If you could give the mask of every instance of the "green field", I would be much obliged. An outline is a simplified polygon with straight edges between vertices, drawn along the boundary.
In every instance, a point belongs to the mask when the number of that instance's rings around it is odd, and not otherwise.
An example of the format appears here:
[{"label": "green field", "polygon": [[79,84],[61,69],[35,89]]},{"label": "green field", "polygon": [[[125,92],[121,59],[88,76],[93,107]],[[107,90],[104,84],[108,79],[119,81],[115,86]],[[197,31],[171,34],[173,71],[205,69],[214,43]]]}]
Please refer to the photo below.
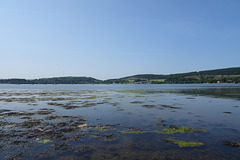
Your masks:
[{"label": "green field", "polygon": [[132,83],[136,80],[134,79],[128,79],[129,84],[130,83]]},{"label": "green field", "polygon": [[166,80],[164,79],[150,79],[149,82],[164,82]]}]

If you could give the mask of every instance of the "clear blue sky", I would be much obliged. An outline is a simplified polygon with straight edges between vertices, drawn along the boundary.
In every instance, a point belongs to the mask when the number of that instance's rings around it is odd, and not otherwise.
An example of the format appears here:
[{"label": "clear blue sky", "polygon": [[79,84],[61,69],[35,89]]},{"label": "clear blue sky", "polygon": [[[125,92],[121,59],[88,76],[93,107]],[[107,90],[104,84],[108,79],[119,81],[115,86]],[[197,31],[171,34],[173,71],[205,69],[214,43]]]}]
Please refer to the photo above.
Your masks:
[{"label": "clear blue sky", "polygon": [[118,78],[135,74],[151,73],[152,74],[166,74],[205,70],[240,66],[240,0],[20,0],[0,0],[0,78],[25,78],[29,79],[33,78],[67,76],[88,76],[100,79]]}]

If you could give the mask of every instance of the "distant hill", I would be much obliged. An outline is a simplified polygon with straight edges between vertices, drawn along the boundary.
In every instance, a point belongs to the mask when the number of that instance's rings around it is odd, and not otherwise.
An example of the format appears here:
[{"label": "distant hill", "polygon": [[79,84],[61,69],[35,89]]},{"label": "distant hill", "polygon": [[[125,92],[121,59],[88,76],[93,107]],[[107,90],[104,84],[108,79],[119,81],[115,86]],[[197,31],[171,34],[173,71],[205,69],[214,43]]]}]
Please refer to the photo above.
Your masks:
[{"label": "distant hill", "polygon": [[97,84],[102,82],[103,81],[99,80],[89,77],[55,77],[53,78],[45,78],[29,80],[23,79],[4,79],[0,80],[0,83],[9,84]]},{"label": "distant hill", "polygon": [[175,84],[198,83],[240,83],[240,67],[233,67],[235,68],[230,68],[210,70],[195,72],[182,73],[166,75],[144,74],[135,75],[121,78],[117,79],[109,79],[104,81],[100,80],[90,77],[63,77],[45,78],[29,80],[23,79],[0,79],[0,83],[5,84],[108,84],[117,83],[121,84],[130,83],[138,83],[142,84],[146,83],[155,84],[161,84],[165,83],[170,84]]},{"label": "distant hill", "polygon": [[156,84],[167,83],[172,84],[193,83],[240,83],[240,67],[236,67],[232,68],[228,68],[222,69],[210,70],[195,72],[181,73],[177,74],[163,75],[146,74],[142,74],[116,79],[111,79],[106,81],[106,82],[113,83],[147,83]]},{"label": "distant hill", "polygon": [[94,78],[88,77],[57,77],[55,78],[45,78],[32,80],[34,83],[39,84],[96,84],[101,82],[101,80],[98,80]]}]

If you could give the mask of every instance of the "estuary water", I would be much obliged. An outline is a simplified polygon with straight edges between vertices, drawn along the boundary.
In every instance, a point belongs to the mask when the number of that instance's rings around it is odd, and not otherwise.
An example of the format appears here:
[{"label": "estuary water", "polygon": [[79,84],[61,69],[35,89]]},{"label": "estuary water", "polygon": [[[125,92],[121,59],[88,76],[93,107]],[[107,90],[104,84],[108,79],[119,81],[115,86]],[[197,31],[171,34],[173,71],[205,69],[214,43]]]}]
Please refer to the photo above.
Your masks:
[{"label": "estuary water", "polygon": [[240,84],[160,84],[156,85],[144,84],[131,84],[93,85],[19,85],[1,84],[0,90],[0,159],[48,159],[59,160],[78,159],[82,160],[93,159],[117,159],[121,160],[130,159],[154,159],[158,160],[191,159],[240,159]]}]

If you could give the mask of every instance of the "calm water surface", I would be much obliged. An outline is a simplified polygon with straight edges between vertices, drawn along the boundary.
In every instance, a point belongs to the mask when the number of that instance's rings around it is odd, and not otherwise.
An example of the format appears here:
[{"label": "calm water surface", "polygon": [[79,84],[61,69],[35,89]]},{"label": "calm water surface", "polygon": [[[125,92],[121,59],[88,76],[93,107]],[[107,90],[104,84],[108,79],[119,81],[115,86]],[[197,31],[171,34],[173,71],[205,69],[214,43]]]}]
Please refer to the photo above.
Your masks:
[{"label": "calm water surface", "polygon": [[240,84],[202,84],[180,85],[128,85],[0,85],[0,159],[58,159],[62,160],[73,159],[217,159],[240,159]]}]

